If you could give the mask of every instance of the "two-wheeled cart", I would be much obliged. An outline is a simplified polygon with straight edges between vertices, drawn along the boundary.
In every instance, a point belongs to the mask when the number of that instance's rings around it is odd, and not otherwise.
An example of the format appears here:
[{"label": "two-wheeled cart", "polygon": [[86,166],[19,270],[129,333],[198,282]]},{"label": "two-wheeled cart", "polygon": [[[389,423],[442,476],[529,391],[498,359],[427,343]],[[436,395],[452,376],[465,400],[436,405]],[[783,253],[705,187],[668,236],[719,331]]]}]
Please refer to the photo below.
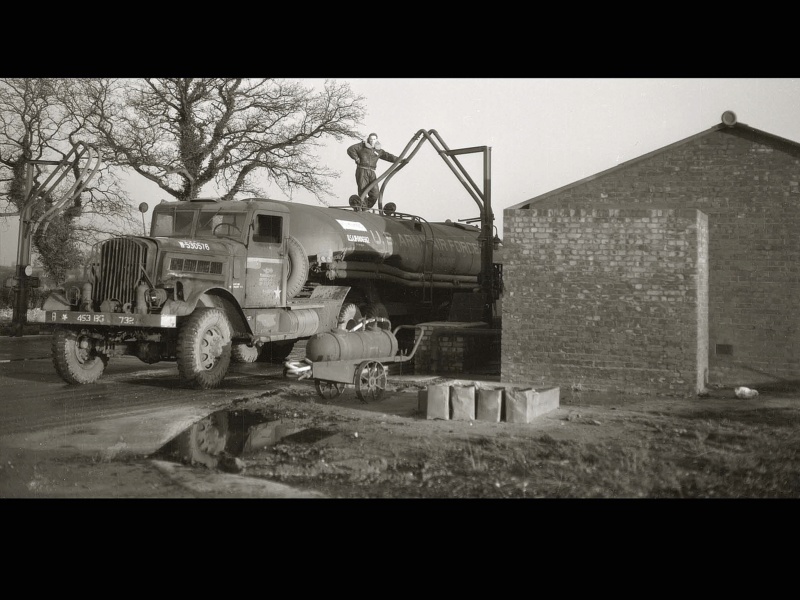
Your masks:
[{"label": "two-wheeled cart", "polygon": [[421,335],[417,335],[411,353],[405,354],[399,351],[396,335],[400,329],[417,329],[412,325],[401,325],[391,331],[374,327],[375,322],[387,321],[381,318],[363,320],[364,330],[335,331],[314,335],[306,345],[306,358],[302,361],[289,361],[285,363],[285,374],[298,375],[298,379],[313,378],[317,393],[324,399],[334,399],[344,391],[346,385],[354,385],[357,397],[363,402],[367,403],[380,400],[386,388],[388,373],[387,365],[406,362],[412,359],[421,340]]}]

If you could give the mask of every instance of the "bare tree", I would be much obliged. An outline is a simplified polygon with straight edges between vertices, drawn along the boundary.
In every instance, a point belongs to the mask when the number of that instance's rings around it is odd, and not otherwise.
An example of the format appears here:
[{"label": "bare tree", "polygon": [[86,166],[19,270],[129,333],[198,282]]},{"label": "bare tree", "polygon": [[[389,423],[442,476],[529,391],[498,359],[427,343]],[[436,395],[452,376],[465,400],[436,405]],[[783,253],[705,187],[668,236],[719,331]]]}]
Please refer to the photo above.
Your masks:
[{"label": "bare tree", "polygon": [[[82,86],[76,85],[79,80],[28,78],[0,78],[0,218],[18,216],[28,198],[26,194],[28,168],[32,167],[32,192],[39,190],[54,168],[30,161],[59,161],[69,154],[76,142],[92,140],[80,113],[72,112],[71,107],[83,103],[73,95],[82,91]],[[130,230],[135,224],[130,198],[121,186],[113,165],[104,164],[93,180],[94,185],[86,188],[74,206],[54,217],[46,233],[39,232],[32,241],[46,273],[61,282],[67,270],[82,263],[82,254],[88,245],[109,235]],[[33,217],[37,217],[50,206],[41,206]],[[72,174],[75,179],[78,175],[76,167]],[[52,196],[58,198],[57,189]]]},{"label": "bare tree", "polygon": [[[40,160],[53,143],[64,142],[64,137],[59,135],[61,123],[58,114],[54,81],[45,79],[0,79],[0,182],[2,186],[0,193],[1,208],[0,217],[17,216],[25,200],[26,168],[30,160]],[[41,168],[34,175],[34,188],[40,185]]]},{"label": "bare tree", "polygon": [[115,164],[130,168],[179,200],[189,200],[197,197],[205,186],[214,187],[223,199],[232,199],[238,194],[265,195],[258,185],[257,175],[264,176],[286,193],[304,188],[325,204],[322,196],[330,194],[330,180],[340,176],[319,163],[314,151],[324,138],[342,139],[359,137],[355,128],[365,116],[364,99],[352,92],[348,84],[326,81],[321,92],[298,82],[272,79],[210,78],[167,78],[163,79],[109,79],[84,81],[82,97],[87,102],[79,112],[87,118],[97,135],[96,143]]}]

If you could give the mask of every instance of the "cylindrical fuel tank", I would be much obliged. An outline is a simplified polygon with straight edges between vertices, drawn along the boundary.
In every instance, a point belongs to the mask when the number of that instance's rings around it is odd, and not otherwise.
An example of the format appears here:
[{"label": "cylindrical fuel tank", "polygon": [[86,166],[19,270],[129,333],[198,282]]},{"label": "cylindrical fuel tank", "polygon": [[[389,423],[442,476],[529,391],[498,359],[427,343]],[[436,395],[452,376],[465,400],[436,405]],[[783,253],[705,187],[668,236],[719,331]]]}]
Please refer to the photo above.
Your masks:
[{"label": "cylindrical fuel tank", "polygon": [[308,256],[330,256],[331,252],[341,253],[343,260],[381,263],[409,272],[428,272],[453,275],[479,275],[481,268],[481,247],[478,237],[481,231],[477,227],[455,223],[431,223],[405,215],[385,216],[373,213],[292,203],[287,203],[290,213],[290,234],[300,241]]},{"label": "cylindrical fuel tank", "polygon": [[306,358],[313,362],[333,361],[357,359],[364,359],[395,356],[398,351],[398,343],[396,337],[388,330],[379,329],[354,332],[334,331],[315,334],[308,341],[306,347]]},{"label": "cylindrical fuel tank", "polygon": [[319,329],[320,318],[318,312],[313,309],[297,309],[289,311],[283,311],[279,313],[280,325],[281,331],[295,333],[300,337],[310,335]]}]

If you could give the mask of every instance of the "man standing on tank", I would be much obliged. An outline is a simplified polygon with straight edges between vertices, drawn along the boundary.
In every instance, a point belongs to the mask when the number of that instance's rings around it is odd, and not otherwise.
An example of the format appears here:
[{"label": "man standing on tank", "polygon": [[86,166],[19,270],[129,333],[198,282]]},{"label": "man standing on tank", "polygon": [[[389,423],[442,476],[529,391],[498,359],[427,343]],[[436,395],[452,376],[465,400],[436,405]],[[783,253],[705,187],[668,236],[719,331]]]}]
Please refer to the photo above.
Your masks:
[{"label": "man standing on tank", "polygon": [[[350,146],[347,150],[348,155],[355,160],[357,166],[355,174],[359,197],[367,186],[376,179],[375,168],[379,159],[395,163],[399,158],[381,149],[377,133],[370,133],[366,141],[360,142]],[[378,200],[379,192],[377,185],[370,189],[365,200],[367,208],[372,208]]]}]

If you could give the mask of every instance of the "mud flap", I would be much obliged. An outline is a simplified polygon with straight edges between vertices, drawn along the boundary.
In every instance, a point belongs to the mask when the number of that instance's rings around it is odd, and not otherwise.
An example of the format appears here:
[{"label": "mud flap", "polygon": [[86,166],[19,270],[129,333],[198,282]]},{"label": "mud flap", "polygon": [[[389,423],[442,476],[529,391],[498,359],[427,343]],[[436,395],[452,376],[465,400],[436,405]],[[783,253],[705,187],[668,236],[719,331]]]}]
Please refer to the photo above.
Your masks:
[{"label": "mud flap", "polygon": [[340,310],[344,300],[350,290],[350,286],[335,286],[319,285],[314,289],[307,302],[314,305],[319,314],[320,320],[320,331],[328,331],[336,328]]}]

